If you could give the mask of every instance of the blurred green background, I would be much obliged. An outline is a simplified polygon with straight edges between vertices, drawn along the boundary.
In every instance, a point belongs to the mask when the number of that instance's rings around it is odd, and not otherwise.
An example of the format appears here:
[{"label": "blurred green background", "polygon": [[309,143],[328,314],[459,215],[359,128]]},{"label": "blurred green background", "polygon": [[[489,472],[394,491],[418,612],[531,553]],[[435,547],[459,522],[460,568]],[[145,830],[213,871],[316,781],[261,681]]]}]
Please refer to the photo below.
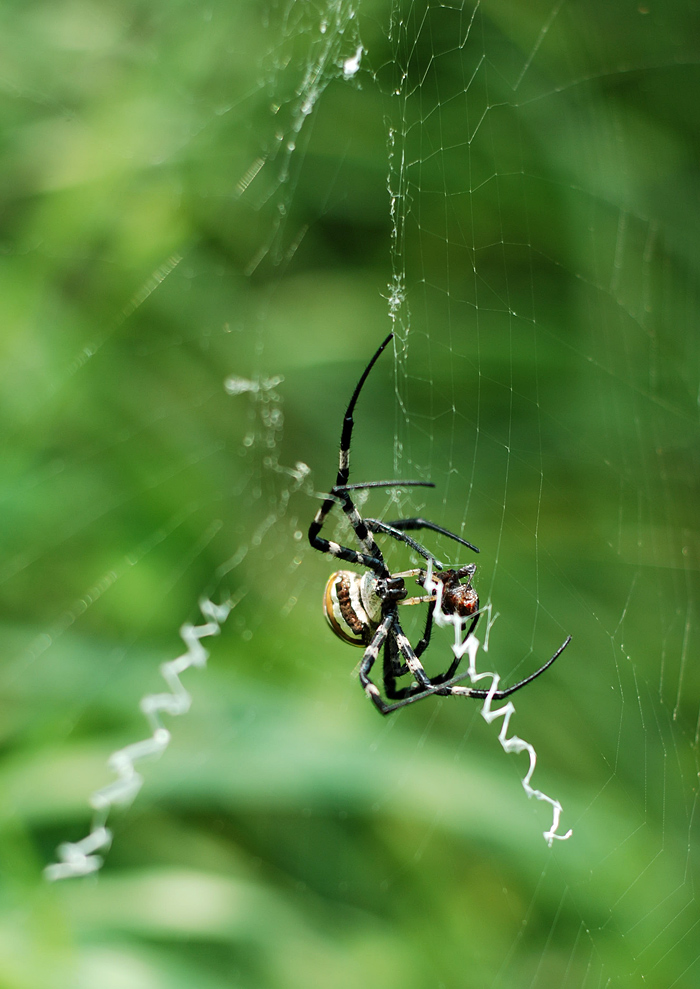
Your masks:
[{"label": "blurred green background", "polygon": [[[5,2],[2,7],[1,289],[3,738],[0,915],[0,985],[4,989],[290,987],[693,987],[698,985],[698,519],[700,18],[695,4],[393,3],[376,0],[325,2]],[[525,756],[505,755],[475,703],[430,699],[383,721],[364,699],[353,670],[360,654],[332,638],[321,616],[320,595],[333,562],[310,550],[304,532],[335,472],[342,410],[366,361],[393,325],[398,339],[374,370],[357,409],[353,479],[432,478],[435,491],[371,494],[372,515],[420,512],[480,545],[476,587],[500,614],[480,663],[510,683],[538,667],[571,632],[573,643],[547,675],[517,696],[513,730],[536,745],[539,761],[533,784],[561,801],[572,840],[547,849],[548,807],[524,796]],[[164,688],[157,667],[182,652],[180,625],[200,621],[201,596],[239,601],[210,648],[209,666],[182,676],[193,702],[186,717],[165,719],[173,739],[162,759],[139,764],[146,782],[134,805],[109,814],[115,840],[99,876],[50,884],[41,877],[59,842],[80,840],[90,829],[89,794],[110,782],[108,754],[147,735],[138,700]],[[446,632],[428,651],[430,669],[443,670],[451,653]],[[410,554],[389,548],[392,567],[410,566]],[[454,546],[434,543],[454,563]]]}]

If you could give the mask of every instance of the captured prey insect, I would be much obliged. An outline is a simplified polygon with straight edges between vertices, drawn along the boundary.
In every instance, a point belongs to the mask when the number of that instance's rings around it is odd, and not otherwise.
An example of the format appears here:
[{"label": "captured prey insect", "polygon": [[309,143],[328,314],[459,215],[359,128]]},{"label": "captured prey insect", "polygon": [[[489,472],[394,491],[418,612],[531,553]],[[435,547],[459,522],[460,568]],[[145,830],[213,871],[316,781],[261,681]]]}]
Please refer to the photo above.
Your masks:
[{"label": "captured prey insect", "polygon": [[[355,406],[370,371],[392,338],[393,332],[383,341],[360,377],[346,411],[341,432],[339,466],[335,483],[323,501],[310,526],[308,535],[311,546],[344,562],[364,567],[364,575],[342,569],[331,575],[324,592],[324,611],[331,629],[344,641],[364,648],[359,674],[361,685],[380,713],[385,714],[435,694],[501,699],[520,689],[542,674],[559,656],[570,641],[570,635],[551,658],[533,674],[508,688],[494,691],[452,686],[469,674],[456,675],[462,654],[454,659],[444,673],[429,678],[420,659],[429,646],[436,606],[445,614],[470,621],[463,642],[473,634],[480,616],[478,596],[472,585],[476,564],[450,569],[407,533],[419,530],[432,530],[478,553],[478,548],[458,535],[422,517],[405,518],[387,522],[362,517],[351,496],[353,491],[377,488],[434,487],[431,482],[391,480],[349,484],[349,463]],[[386,565],[375,535],[385,535],[403,543],[428,562],[428,569],[415,569],[392,574]],[[342,509],[357,538],[359,551],[320,536],[327,516],[336,503]],[[423,635],[414,649],[403,631],[399,617],[399,605],[416,605],[429,604]],[[383,646],[384,699],[369,676]],[[409,597],[404,579],[413,577],[423,589],[438,587],[437,592]],[[412,680],[405,687],[397,682],[408,675]]]}]

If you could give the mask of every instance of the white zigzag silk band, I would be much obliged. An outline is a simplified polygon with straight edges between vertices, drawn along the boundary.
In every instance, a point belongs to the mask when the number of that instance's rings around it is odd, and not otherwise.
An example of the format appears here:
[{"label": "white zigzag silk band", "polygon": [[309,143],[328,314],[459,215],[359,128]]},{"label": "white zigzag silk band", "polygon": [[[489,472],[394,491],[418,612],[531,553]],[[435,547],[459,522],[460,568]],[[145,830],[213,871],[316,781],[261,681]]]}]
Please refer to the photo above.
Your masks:
[{"label": "white zigzag silk band", "polygon": [[[480,713],[489,724],[499,717],[504,719],[498,736],[505,753],[528,751],[530,763],[528,771],[521,781],[528,798],[534,797],[552,806],[553,818],[551,828],[543,833],[544,839],[551,848],[555,840],[567,840],[572,834],[572,829],[563,834],[557,833],[562,811],[562,807],[559,801],[532,787],[530,782],[536,766],[537,757],[533,745],[516,735],[508,737],[509,722],[516,709],[510,699],[501,707],[495,710],[490,709],[493,695],[499,688],[500,676],[494,672],[477,672],[475,662],[480,643],[478,639],[473,635],[463,642],[462,637],[464,632],[465,620],[456,615],[448,615],[443,612],[440,603],[442,599],[442,584],[432,578],[432,563],[428,560],[428,570],[424,586],[429,595],[435,595],[434,620],[438,626],[453,625],[455,633],[455,641],[452,648],[456,658],[461,658],[467,652],[469,659],[468,672],[472,685],[490,676],[492,682]],[[451,694],[460,694],[468,696],[467,689],[455,685],[450,688]]]},{"label": "white zigzag silk band", "polygon": [[205,666],[209,653],[200,643],[202,638],[219,634],[221,626],[228,616],[233,606],[229,601],[218,605],[204,599],[198,604],[207,623],[197,626],[187,623],[181,627],[180,633],[188,652],[161,665],[160,670],[170,692],[145,695],[139,703],[152,731],[152,736],[113,752],[108,761],[108,766],[118,776],[115,781],[93,793],[88,801],[95,812],[90,833],[78,842],[61,844],[57,850],[59,861],[47,866],[44,871],[45,878],[52,880],[83,876],[98,871],[103,863],[103,855],[95,853],[108,850],[112,840],[112,833],[105,825],[111,806],[129,804],[135,798],[143,783],[143,777],[136,771],[135,763],[143,758],[158,756],[168,747],[171,735],[162,723],[161,714],[178,715],[186,713],[191,706],[191,697],[181,682],[180,675],[189,668]]}]

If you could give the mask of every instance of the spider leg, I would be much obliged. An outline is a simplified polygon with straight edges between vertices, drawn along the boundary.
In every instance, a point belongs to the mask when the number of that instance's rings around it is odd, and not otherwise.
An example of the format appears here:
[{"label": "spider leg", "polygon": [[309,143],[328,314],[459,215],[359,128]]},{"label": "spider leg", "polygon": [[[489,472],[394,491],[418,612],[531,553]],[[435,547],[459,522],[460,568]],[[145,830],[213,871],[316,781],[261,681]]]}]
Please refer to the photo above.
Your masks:
[{"label": "spider leg", "polygon": [[[415,691],[431,687],[431,683],[419,659],[402,629],[395,610],[387,615],[393,617],[386,636],[383,665],[383,678],[386,695],[389,699],[404,698]],[[410,672],[416,682],[409,687],[397,689],[396,678]],[[384,713],[388,713],[384,702],[379,703],[372,697],[376,706]],[[372,660],[372,664],[376,660],[378,653],[377,649]],[[405,661],[405,665],[400,662],[402,656]],[[376,633],[372,645],[376,642]],[[384,641],[384,636],[379,644]]]},{"label": "spider leg", "polygon": [[[458,682],[469,676],[469,672],[464,672],[445,682],[432,681],[430,686],[422,690],[415,690],[395,703],[388,705],[384,704],[382,708],[382,714],[388,714],[395,710],[414,703],[434,694],[442,695],[471,697],[484,700],[490,694],[488,690],[457,686]],[[492,699],[500,700],[518,690],[538,677],[555,662],[572,639],[569,635],[564,642],[550,659],[537,671],[517,684],[504,690],[495,692],[491,695]]]},{"label": "spider leg", "polygon": [[407,691],[399,690],[396,686],[396,679],[405,675],[409,672],[406,664],[401,662],[401,655],[398,650],[395,639],[392,635],[388,635],[384,645],[383,670],[383,678],[385,694],[389,698],[394,698],[398,696],[404,696]]},{"label": "spider leg", "polygon": [[432,605],[427,609],[426,622],[422,638],[421,639],[416,646],[414,651],[417,657],[421,656],[428,646],[430,641],[433,626],[434,612],[434,608]]},{"label": "spider leg", "polygon": [[383,701],[375,684],[370,680],[369,675],[383,645],[389,634],[394,638],[395,645],[385,652],[385,682],[392,680],[392,671],[396,672],[396,652],[403,656],[410,672],[422,689],[423,695],[433,693],[431,682],[401,628],[395,608],[385,615],[365,650],[359,671],[360,682],[368,697],[382,714],[386,714],[395,709],[396,705],[388,705]]},{"label": "spider leg", "polygon": [[[429,645],[432,631],[434,616],[434,610],[431,606],[427,612],[425,629],[422,637],[414,649],[415,655],[419,658]],[[420,688],[414,683],[410,687],[399,690],[395,686],[395,682],[388,683],[385,676],[385,686],[387,697],[398,700],[418,693]],[[436,687],[445,685],[447,681],[452,681],[463,657],[459,656],[454,659],[446,672],[430,678],[431,684]],[[473,634],[479,619],[480,612],[473,619],[465,636],[463,642]],[[423,690],[420,696],[427,696]],[[436,692],[432,690],[428,693]]]},{"label": "spider leg", "polygon": [[394,527],[393,523],[385,523],[375,519],[364,519],[365,526],[372,532],[386,534],[404,543],[409,546],[426,560],[431,560],[437,570],[444,570],[446,566],[420,544]]},{"label": "spider leg", "polygon": [[360,378],[348,405],[344,418],[341,434],[339,462],[339,467],[335,487],[343,487],[347,482],[349,474],[349,454],[354,423],[354,412],[355,406],[365,382],[374,365],[385,348],[393,337],[393,333],[390,333],[381,344],[371,359]]},{"label": "spider leg", "polygon": [[[387,572],[380,549],[369,533],[385,533],[408,545],[427,560],[432,560],[438,570],[444,569],[445,565],[414,540],[390,525],[373,519],[363,519],[346,491],[369,487],[394,485],[394,482],[370,482],[365,484],[334,486],[330,493],[330,497],[323,502],[309,531],[309,537],[312,547],[349,562],[361,564],[383,575]],[[321,527],[328,513],[336,502],[339,503],[363,548],[366,553],[360,555],[348,548],[318,536]],[[410,485],[434,486],[428,482],[418,482],[406,482]]]},{"label": "spider leg", "polygon": [[[389,574],[380,549],[374,540],[351,499],[344,488],[337,490],[333,488],[318,510],[310,526],[308,533],[309,542],[313,548],[348,562],[364,566],[383,576]],[[347,517],[360,543],[363,552],[358,552],[319,535],[321,529],[329,512],[338,503]]]},{"label": "spider leg", "polygon": [[371,570],[377,575],[386,576],[388,572],[381,555],[375,557],[343,546],[335,541],[316,536],[310,544],[316,549],[348,563],[354,563]]},{"label": "spider leg", "polygon": [[422,697],[430,696],[436,691],[430,689],[426,690],[422,690],[414,683],[408,687],[399,689],[395,685],[395,681],[385,679],[385,689],[387,698],[393,701],[397,700],[404,703],[388,705],[389,709],[381,713],[389,713],[389,711],[405,705],[405,703],[410,703],[411,701],[405,699],[414,697],[419,694]]},{"label": "spider leg", "polygon": [[[419,685],[415,682],[404,688],[397,687],[396,682],[397,677],[405,675],[408,671],[408,664],[401,664],[398,660],[400,653],[395,639],[389,637],[385,643],[384,662],[384,687],[387,698],[394,700],[401,700],[420,691]],[[429,643],[433,624],[433,607],[427,610],[426,624],[423,636],[413,652],[418,659]]]},{"label": "spider leg", "polygon": [[[549,660],[535,672],[514,685],[503,690],[499,690],[490,695],[492,699],[501,700],[517,691],[537,678],[549,668],[561,654],[571,641],[571,635],[569,635],[563,643]],[[480,698],[486,698],[491,692],[487,690],[471,688],[457,687],[450,687],[447,692],[454,695],[459,695]]]},{"label": "spider leg", "polygon": [[334,487],[331,492],[338,500],[363,549],[367,554],[381,561],[383,574],[388,574],[381,551],[372,536],[368,527],[347,492],[344,488],[338,489]]},{"label": "spider leg", "polygon": [[[366,526],[373,532],[383,532],[408,545],[426,559],[432,559],[439,569],[444,569],[445,565],[440,562],[421,545],[407,536],[402,530],[430,529],[455,540],[478,553],[479,549],[461,537],[438,525],[422,518],[410,518],[388,522],[384,522],[374,519],[364,519]],[[366,482],[341,486],[336,485],[333,490],[334,494],[340,495],[342,491],[395,487],[435,487],[434,483],[415,480],[402,481],[398,480]]]},{"label": "spider leg", "polygon": [[431,686],[431,681],[426,672],[419,658],[414,651],[407,637],[403,631],[398,616],[397,612],[394,617],[393,628],[393,632],[398,650],[405,660],[409,670],[419,686],[423,688],[427,688]]},{"label": "spider leg", "polygon": [[[432,684],[443,684],[454,676],[460,664],[463,657],[459,656],[454,659],[446,672],[437,676],[431,678]],[[468,630],[462,641],[463,644],[474,632],[478,622],[481,612],[477,612],[471,622]],[[433,610],[431,607],[428,614],[433,615]],[[420,642],[416,648],[417,653],[420,645]]]},{"label": "spider leg", "polygon": [[[380,550],[367,529],[345,488],[349,475],[350,448],[354,421],[354,409],[364,384],[375,363],[392,338],[394,333],[390,333],[379,347],[362,374],[352,395],[345,414],[342,427],[339,456],[339,466],[335,485],[317,512],[309,528],[308,534],[309,542],[315,549],[335,556],[347,562],[355,562],[370,568],[376,573],[388,574]],[[354,530],[363,551],[360,555],[354,551],[319,536],[322,526],[337,499]]]},{"label": "spider leg", "polygon": [[390,611],[385,615],[366,648],[359,669],[360,682],[366,694],[382,715],[388,713],[387,706],[383,700],[376,685],[370,680],[369,675],[383,645],[388,636],[396,617],[394,612]]},{"label": "spider leg", "polygon": [[446,529],[428,520],[419,517],[415,518],[401,519],[385,523],[395,529],[404,530],[409,530],[428,529],[448,537],[478,553],[479,549],[468,541]]},{"label": "spider leg", "polygon": [[430,696],[448,694],[452,693],[451,688],[455,684],[469,676],[469,671],[460,674],[454,677],[449,681],[443,684],[431,684],[431,686],[425,689],[417,688],[415,684],[403,691],[397,691],[395,695],[399,698],[396,703],[388,704],[384,704],[382,714],[388,714],[396,710],[426,698]]},{"label": "spider leg", "polygon": [[[417,480],[400,480],[391,480],[377,481],[347,484],[343,486],[345,490],[362,490],[374,488],[389,488],[412,487],[427,487],[434,488],[435,484],[433,482]],[[340,486],[336,485],[336,489]]]},{"label": "spider leg", "polygon": [[404,676],[409,672],[407,663],[400,664],[397,657],[401,655],[396,644],[396,640],[389,636],[384,644],[384,692],[390,700],[401,700],[419,692],[425,694],[425,690],[415,682],[406,687],[397,687],[396,682],[399,676]]}]

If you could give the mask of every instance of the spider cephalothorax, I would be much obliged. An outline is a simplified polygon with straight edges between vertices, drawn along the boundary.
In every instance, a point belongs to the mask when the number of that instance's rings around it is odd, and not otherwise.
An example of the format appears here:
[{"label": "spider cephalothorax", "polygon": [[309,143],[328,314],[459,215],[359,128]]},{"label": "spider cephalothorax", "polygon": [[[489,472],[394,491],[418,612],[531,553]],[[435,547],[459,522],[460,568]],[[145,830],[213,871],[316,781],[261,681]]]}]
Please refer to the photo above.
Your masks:
[{"label": "spider cephalothorax", "polygon": [[[438,533],[478,553],[477,547],[461,537],[424,518],[414,517],[385,522],[361,516],[349,493],[355,490],[392,487],[433,487],[433,483],[420,481],[382,481],[348,484],[350,452],[355,406],[363,386],[373,366],[394,335],[390,334],[376,351],[356,386],[344,417],[336,482],[324,499],[309,528],[309,541],[314,548],[344,562],[366,568],[363,575],[343,569],[332,574],[326,586],[323,601],[325,614],[332,631],[345,642],[365,648],[358,675],[365,691],[382,715],[430,695],[457,693],[453,688],[462,654],[453,659],[445,673],[429,678],[420,660],[430,641],[435,610],[470,621],[464,640],[472,635],[479,619],[479,598],[471,583],[476,571],[474,563],[449,569],[406,532],[426,529]],[[391,574],[374,535],[386,535],[406,545],[427,561],[428,567]],[[356,551],[319,535],[327,516],[337,503],[351,525],[360,548]],[[429,604],[423,636],[414,649],[403,631],[399,618],[399,606]],[[491,692],[480,689],[458,687],[460,696],[503,698],[535,679],[553,663],[570,641],[569,636],[554,655],[535,673],[507,689]],[[369,675],[383,646],[383,692],[392,703],[386,703]],[[410,598],[404,581],[412,576],[420,587],[438,588],[433,592]],[[396,681],[408,675],[412,678],[407,686],[399,687]]]}]

